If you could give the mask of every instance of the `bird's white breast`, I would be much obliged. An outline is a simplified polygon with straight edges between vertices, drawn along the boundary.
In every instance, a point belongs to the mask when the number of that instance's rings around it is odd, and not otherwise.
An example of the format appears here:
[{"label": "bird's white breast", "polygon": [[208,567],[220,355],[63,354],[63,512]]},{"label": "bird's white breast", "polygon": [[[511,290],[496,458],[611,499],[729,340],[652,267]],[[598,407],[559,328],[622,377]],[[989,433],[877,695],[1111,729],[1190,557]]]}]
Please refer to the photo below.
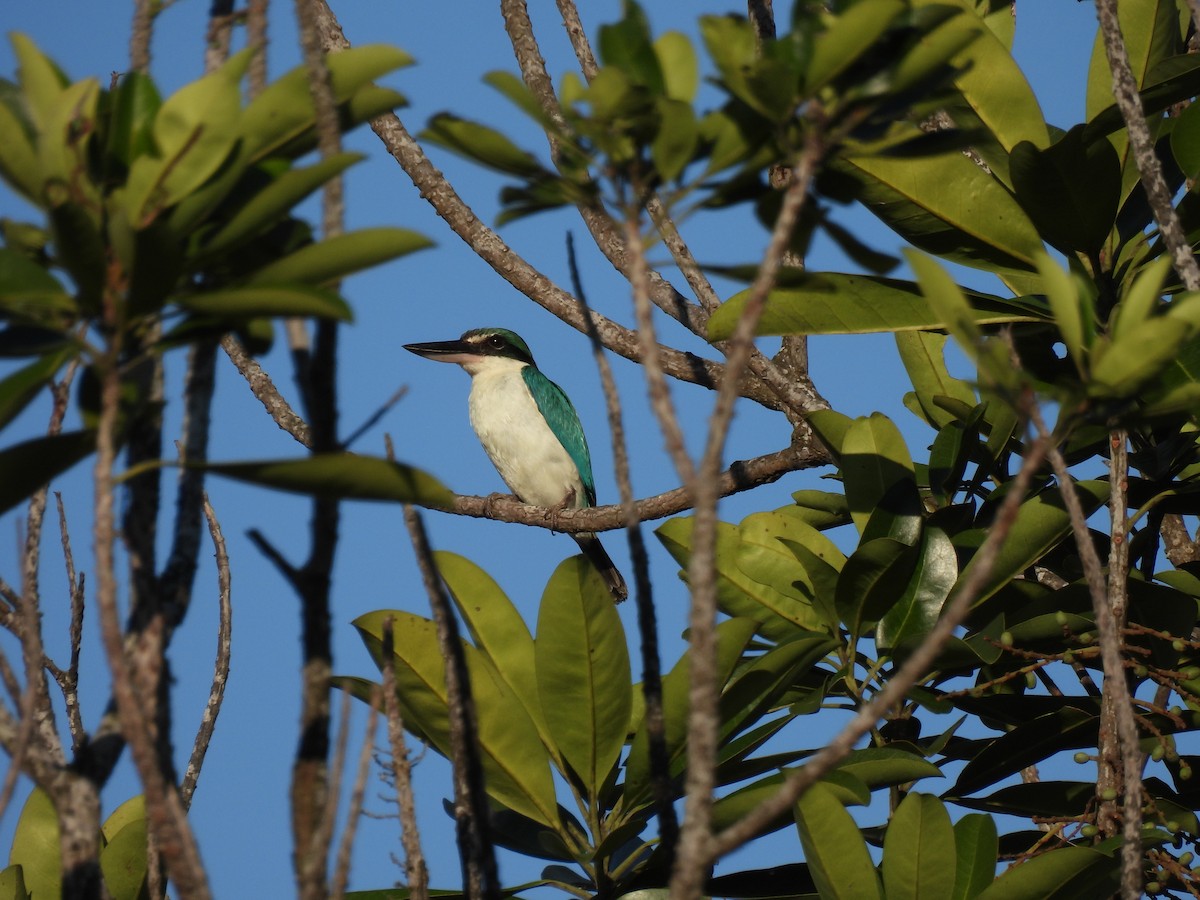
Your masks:
[{"label": "bird's white breast", "polygon": [[513,365],[493,368],[473,374],[469,403],[469,413],[472,426],[493,464],[510,490],[528,504],[550,507],[559,506],[573,490],[572,506],[581,507],[587,502],[575,463],[546,423],[521,374],[522,363],[513,361]]}]

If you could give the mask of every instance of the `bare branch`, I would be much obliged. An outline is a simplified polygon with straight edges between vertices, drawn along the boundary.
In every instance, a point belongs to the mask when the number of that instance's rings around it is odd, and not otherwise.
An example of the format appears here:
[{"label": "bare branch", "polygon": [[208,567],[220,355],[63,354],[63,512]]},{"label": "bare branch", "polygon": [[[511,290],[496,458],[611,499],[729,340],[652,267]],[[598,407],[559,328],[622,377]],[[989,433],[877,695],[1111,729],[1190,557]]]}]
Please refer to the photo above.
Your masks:
[{"label": "bare branch", "polygon": [[394,779],[401,829],[401,840],[405,855],[405,873],[412,900],[429,900],[428,873],[421,845],[416,816],[411,767],[403,729],[403,721],[396,692],[393,621],[390,616],[383,622],[382,641],[382,687],[391,759],[391,771]]},{"label": "bare branch", "polygon": [[[332,898],[343,898],[346,893],[358,820],[362,816],[363,803],[374,746],[382,689],[377,689],[373,694],[366,725],[344,829],[339,844],[331,892]],[[346,692],[347,703],[351,695]]]},{"label": "bare branch", "polygon": [[150,47],[155,13],[153,0],[135,0],[129,51],[130,61],[130,70],[143,73],[148,73],[150,60]]},{"label": "bare branch", "polygon": [[259,95],[267,84],[267,32],[269,0],[247,0],[245,13],[247,46],[255,51],[250,63],[248,75],[248,98],[253,99]]},{"label": "bare branch", "polygon": [[211,504],[205,495],[204,502],[204,513],[214,547],[218,581],[218,609],[219,613],[217,650],[210,692],[180,789],[185,808],[189,808],[222,705],[231,665],[231,630],[232,626],[231,573],[224,536]]},{"label": "bare branch", "polygon": [[311,448],[313,444],[310,427],[282,396],[269,376],[256,360],[250,357],[235,338],[228,335],[221,340],[222,348],[249,385],[251,391],[264,407],[275,423],[304,446]]},{"label": "bare branch", "polygon": [[444,660],[449,713],[449,735],[454,775],[456,832],[465,885],[469,896],[486,900],[500,900],[500,889],[494,852],[489,831],[489,806],[486,796],[477,740],[477,720],[468,671],[452,606],[434,564],[432,554],[419,512],[413,506],[405,505],[405,520],[434,616],[439,644]]}]

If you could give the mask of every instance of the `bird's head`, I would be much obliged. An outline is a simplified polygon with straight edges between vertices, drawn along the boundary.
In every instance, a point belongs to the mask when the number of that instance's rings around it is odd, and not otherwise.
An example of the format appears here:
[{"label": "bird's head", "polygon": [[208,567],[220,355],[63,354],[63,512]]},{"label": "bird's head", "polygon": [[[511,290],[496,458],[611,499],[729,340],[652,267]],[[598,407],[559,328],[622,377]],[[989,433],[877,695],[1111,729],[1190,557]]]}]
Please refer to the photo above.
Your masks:
[{"label": "bird's head", "polygon": [[415,354],[434,361],[457,363],[472,375],[502,365],[535,365],[532,355],[526,342],[513,331],[501,328],[480,328],[467,331],[458,340],[405,344],[404,348]]}]

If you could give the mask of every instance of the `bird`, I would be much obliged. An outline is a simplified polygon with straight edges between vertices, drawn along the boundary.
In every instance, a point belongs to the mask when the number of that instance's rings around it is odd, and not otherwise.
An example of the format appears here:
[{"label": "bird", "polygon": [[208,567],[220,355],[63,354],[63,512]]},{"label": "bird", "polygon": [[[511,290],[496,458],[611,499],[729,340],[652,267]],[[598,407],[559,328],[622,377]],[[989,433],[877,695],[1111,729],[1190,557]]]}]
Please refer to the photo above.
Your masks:
[{"label": "bird", "polygon": [[[464,332],[458,340],[404,344],[404,349],[429,360],[458,364],[472,377],[468,408],[471,426],[506,486],[525,504],[556,509],[577,509],[595,506],[596,496],[589,450],[578,414],[564,391],[540,371],[526,342],[515,332],[502,328],[477,328]],[[594,532],[572,533],[581,551],[601,575],[616,603],[625,599],[628,593],[625,581]]]}]

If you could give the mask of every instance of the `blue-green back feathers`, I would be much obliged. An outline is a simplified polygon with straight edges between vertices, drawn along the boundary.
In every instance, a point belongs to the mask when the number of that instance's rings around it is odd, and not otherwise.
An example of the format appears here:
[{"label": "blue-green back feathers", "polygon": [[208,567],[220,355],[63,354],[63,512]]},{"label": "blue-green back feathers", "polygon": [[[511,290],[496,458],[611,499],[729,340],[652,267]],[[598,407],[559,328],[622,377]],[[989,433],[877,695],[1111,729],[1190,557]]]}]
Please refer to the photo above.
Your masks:
[{"label": "blue-green back feathers", "polygon": [[551,430],[568,453],[578,469],[585,493],[586,506],[594,506],[596,501],[595,488],[589,451],[579,418],[571,402],[565,393],[534,366],[528,365],[521,369],[521,374],[527,387]]}]

